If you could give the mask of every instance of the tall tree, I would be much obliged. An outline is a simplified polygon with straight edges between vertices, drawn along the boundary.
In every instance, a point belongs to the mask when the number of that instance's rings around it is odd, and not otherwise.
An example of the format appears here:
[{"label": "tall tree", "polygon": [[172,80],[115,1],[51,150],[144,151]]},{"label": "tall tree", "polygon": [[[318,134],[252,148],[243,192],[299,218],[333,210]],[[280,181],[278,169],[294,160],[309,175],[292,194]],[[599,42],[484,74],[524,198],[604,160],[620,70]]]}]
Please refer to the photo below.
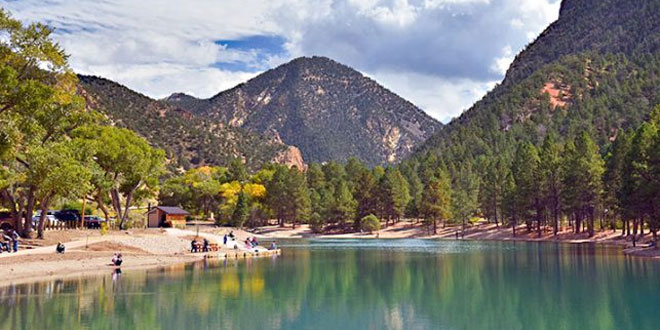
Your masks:
[{"label": "tall tree", "polygon": [[36,191],[43,188],[25,181],[31,166],[32,161],[30,154],[34,154],[34,150],[56,144],[66,139],[70,131],[90,120],[91,116],[84,108],[84,100],[75,94],[77,78],[68,66],[67,57],[62,49],[50,39],[51,29],[42,24],[36,23],[24,26],[0,8],[0,33],[3,37],[0,42],[0,128],[0,197],[9,204],[19,229],[28,235],[32,230],[31,216],[36,203]]},{"label": "tall tree", "polygon": [[599,152],[598,148],[595,143],[585,131],[577,136],[574,143],[567,143],[562,169],[564,173],[562,180],[565,188],[563,196],[567,207],[573,213],[576,234],[580,231],[583,221],[587,220],[588,232],[590,236],[594,236],[594,225],[595,213],[601,200],[602,192],[602,176],[604,172],[604,164]]},{"label": "tall tree", "polygon": [[[103,172],[108,184],[96,188],[99,194],[109,193],[114,212],[116,212],[120,228],[124,229],[129,216],[129,210],[135,200],[155,193],[155,190],[159,183],[159,178],[162,173],[165,160],[165,153],[159,149],[153,149],[146,140],[130,130],[108,126],[90,126],[76,130],[73,135],[87,144],[93,151],[93,158]],[[99,190],[107,187],[108,191]]]},{"label": "tall tree", "polygon": [[606,167],[603,179],[604,189],[604,193],[603,200],[607,211],[606,214],[611,222],[610,227],[616,229],[616,219],[620,218],[623,224],[622,235],[625,235],[625,231],[628,223],[628,215],[625,211],[625,201],[623,195],[623,189],[626,165],[626,159],[632,143],[632,133],[623,130],[619,130],[616,135],[616,139],[610,147],[606,159]]},{"label": "tall tree", "polygon": [[248,221],[250,214],[250,208],[247,194],[242,190],[238,193],[238,197],[235,209],[231,217],[231,225],[238,228],[242,228],[244,224]]},{"label": "tall tree", "polygon": [[294,168],[289,170],[290,172],[288,177],[289,179],[287,183],[288,192],[290,196],[291,212],[291,216],[294,230],[298,222],[305,222],[308,220],[311,213],[311,204],[310,195],[304,175],[305,174]]},{"label": "tall tree", "polygon": [[474,215],[478,207],[478,194],[480,182],[478,176],[473,172],[472,165],[468,162],[462,164],[454,177],[452,199],[452,214],[456,220],[460,221],[461,225],[461,233],[464,235],[467,222],[473,214]]},{"label": "tall tree", "polygon": [[431,222],[433,227],[433,233],[437,234],[437,222],[451,218],[451,181],[447,172],[443,170],[439,170],[437,176],[438,177],[432,177],[424,188],[422,196],[421,211],[424,216],[426,223]]},{"label": "tall tree", "polygon": [[540,169],[543,178],[541,185],[544,202],[552,217],[553,223],[553,234],[557,237],[561,216],[561,203],[562,175],[561,170],[562,160],[561,156],[562,152],[562,147],[553,134],[549,134],[545,139],[540,151]]},{"label": "tall tree", "polygon": [[527,229],[531,231],[531,222],[534,217],[539,223],[539,233],[540,231],[540,220],[541,214],[539,214],[540,192],[538,188],[539,170],[540,161],[537,150],[530,142],[521,142],[518,146],[512,166],[512,175],[515,182],[515,190],[513,198],[514,207],[513,222],[513,229],[514,237],[516,234],[517,219],[524,220],[527,225]]},{"label": "tall tree", "polygon": [[35,188],[35,196],[38,200],[41,211],[41,215],[38,226],[38,238],[43,238],[45,218],[51,204],[57,197],[61,197],[76,198],[87,192],[90,188],[91,173],[84,162],[87,155],[81,154],[73,142],[67,141],[41,147],[34,148],[27,153],[32,161],[27,176],[27,182]]},{"label": "tall tree", "polygon": [[355,217],[357,204],[351,193],[347,183],[345,181],[341,181],[335,191],[334,200],[334,204],[332,210],[333,219],[340,224],[343,228],[347,221],[353,220],[357,219]]}]

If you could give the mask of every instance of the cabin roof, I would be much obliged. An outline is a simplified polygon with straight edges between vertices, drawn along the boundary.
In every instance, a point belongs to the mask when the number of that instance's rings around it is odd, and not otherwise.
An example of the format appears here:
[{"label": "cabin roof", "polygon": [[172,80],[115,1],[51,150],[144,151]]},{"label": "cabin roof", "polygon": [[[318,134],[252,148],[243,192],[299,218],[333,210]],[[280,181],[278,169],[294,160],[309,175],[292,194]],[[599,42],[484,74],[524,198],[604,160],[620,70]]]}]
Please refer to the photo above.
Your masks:
[{"label": "cabin roof", "polygon": [[150,213],[157,209],[167,214],[174,215],[189,215],[190,213],[178,207],[170,206],[156,206],[148,213]]}]

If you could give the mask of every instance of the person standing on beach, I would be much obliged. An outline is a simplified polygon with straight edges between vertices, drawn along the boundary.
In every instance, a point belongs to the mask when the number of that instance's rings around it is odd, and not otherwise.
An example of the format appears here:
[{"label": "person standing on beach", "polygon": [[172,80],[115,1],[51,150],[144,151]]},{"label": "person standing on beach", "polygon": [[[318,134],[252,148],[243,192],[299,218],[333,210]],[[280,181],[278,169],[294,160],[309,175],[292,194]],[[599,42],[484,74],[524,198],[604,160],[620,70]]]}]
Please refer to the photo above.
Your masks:
[{"label": "person standing on beach", "polygon": [[20,236],[17,232],[16,230],[12,230],[11,235],[12,242],[13,248],[14,253],[18,252],[18,247]]}]

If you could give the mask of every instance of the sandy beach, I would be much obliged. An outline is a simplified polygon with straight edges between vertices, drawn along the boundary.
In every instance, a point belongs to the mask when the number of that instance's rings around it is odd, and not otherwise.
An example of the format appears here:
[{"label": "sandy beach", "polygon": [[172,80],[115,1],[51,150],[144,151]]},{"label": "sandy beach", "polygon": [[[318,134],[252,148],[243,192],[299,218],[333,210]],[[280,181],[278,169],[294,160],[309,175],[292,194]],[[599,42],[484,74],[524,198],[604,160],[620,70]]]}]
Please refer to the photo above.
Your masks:
[{"label": "sandy beach", "polygon": [[[0,263],[4,276],[0,280],[0,286],[3,286],[56,278],[82,276],[105,272],[111,273],[116,267],[110,263],[114,253],[122,253],[124,262],[121,267],[122,271],[136,269],[162,267],[198,261],[208,257],[215,257],[237,253],[255,255],[255,251],[265,251],[264,247],[247,250],[242,242],[251,234],[245,231],[223,228],[221,229],[208,229],[203,231],[171,229],[156,229],[112,232],[107,235],[102,235],[97,231],[74,230],[68,231],[48,232],[42,246],[30,249],[19,249],[18,253],[0,253]],[[223,234],[233,230],[239,249],[220,247],[219,251],[204,253],[190,253],[190,242],[195,237],[206,238],[211,242],[221,245]],[[55,253],[56,242],[63,242],[67,251],[63,254]]]}]

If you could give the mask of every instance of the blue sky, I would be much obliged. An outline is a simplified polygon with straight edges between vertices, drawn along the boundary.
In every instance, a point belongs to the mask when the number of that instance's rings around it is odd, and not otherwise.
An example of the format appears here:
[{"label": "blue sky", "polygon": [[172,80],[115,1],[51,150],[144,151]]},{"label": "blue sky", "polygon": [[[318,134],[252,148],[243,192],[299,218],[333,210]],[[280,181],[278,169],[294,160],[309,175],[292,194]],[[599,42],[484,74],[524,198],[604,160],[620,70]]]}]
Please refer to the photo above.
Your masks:
[{"label": "blue sky", "polygon": [[503,78],[503,74],[515,55],[558,16],[559,0],[219,0],[26,0],[14,1],[0,0],[0,5],[22,20],[47,23],[56,29],[54,37],[71,54],[71,65],[77,72],[102,76],[119,82],[152,97],[161,98],[175,92],[184,92],[200,97],[209,97],[296,57],[316,55],[327,56],[359,70],[420,107],[436,118],[445,122],[461,113]]}]

